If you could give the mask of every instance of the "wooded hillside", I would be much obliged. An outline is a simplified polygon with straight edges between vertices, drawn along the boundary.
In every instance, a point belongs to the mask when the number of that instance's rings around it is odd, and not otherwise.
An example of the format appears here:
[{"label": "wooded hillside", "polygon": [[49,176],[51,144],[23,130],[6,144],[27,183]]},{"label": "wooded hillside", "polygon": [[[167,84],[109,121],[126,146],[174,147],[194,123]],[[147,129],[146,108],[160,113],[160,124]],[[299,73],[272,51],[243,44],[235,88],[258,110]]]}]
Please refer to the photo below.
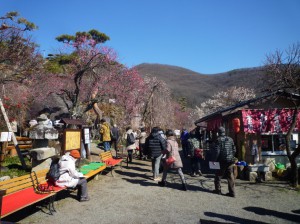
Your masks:
[{"label": "wooded hillside", "polygon": [[212,74],[208,75],[202,74],[180,67],[168,65],[158,64],[153,64],[144,63],[135,67],[138,71],[143,77],[147,75],[150,76],[155,76],[160,79],[166,82],[171,90],[174,98],[177,99],[184,97],[187,99],[188,106],[193,107],[203,102],[215,93],[225,90],[233,86],[240,86],[257,89],[259,95],[259,90],[261,87],[261,77],[264,75],[262,67],[238,69],[222,73],[216,74]]}]

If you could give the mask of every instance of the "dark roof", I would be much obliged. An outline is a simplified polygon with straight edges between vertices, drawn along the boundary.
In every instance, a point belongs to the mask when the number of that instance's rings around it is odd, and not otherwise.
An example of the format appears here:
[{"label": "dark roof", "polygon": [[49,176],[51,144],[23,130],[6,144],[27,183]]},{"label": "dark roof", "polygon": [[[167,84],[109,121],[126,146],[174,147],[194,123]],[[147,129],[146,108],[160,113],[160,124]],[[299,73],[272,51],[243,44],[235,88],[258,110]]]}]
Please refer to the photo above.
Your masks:
[{"label": "dark roof", "polygon": [[194,122],[195,125],[208,120],[217,116],[221,116],[224,113],[230,111],[236,110],[237,108],[241,108],[255,102],[257,102],[260,100],[265,99],[269,97],[276,96],[276,95],[279,96],[292,97],[298,100],[300,100],[300,96],[298,94],[288,93],[280,90],[275,92],[266,94],[265,95],[241,102],[232,106],[225,108],[222,109],[206,116],[199,119]]},{"label": "dark roof", "polygon": [[84,120],[80,119],[74,119],[66,118],[62,118],[61,121],[66,124],[79,125],[86,125],[86,122]]}]

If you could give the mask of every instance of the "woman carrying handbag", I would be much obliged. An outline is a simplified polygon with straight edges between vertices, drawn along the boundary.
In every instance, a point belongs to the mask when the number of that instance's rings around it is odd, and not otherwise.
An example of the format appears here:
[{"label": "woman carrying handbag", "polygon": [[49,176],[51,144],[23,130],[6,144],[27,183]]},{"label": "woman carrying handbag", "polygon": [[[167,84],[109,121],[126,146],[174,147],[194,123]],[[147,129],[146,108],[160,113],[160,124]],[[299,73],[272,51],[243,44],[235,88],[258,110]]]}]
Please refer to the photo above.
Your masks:
[{"label": "woman carrying handbag", "polygon": [[168,130],[166,131],[167,141],[167,149],[163,151],[163,154],[167,156],[164,162],[164,168],[163,172],[162,181],[158,182],[158,183],[161,187],[165,187],[166,183],[167,173],[170,168],[172,169],[176,169],[179,175],[182,182],[182,190],[187,191],[187,186],[186,181],[184,175],[182,171],[183,164],[178,150],[178,144],[176,140],[176,138],[173,131],[172,130]]}]

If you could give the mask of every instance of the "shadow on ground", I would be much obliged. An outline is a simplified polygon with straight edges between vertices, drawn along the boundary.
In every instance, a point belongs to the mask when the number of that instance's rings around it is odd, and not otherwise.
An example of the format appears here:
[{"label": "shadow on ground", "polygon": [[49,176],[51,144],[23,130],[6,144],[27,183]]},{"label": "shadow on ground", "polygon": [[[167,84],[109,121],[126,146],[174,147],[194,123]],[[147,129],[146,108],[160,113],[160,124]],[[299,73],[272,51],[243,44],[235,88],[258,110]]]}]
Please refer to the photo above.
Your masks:
[{"label": "shadow on ground", "polygon": [[286,220],[290,221],[299,222],[300,220],[300,215],[290,214],[282,212],[280,212],[273,210],[258,207],[254,207],[250,206],[249,207],[245,207],[244,210],[255,213],[255,214],[263,216],[272,216]]},{"label": "shadow on ground", "polygon": [[[228,221],[236,223],[251,224],[268,224],[265,222],[258,221],[247,219],[242,218],[229,215],[220,214],[212,212],[204,212],[205,215],[211,217],[218,218]],[[200,223],[202,223],[201,221]],[[204,221],[203,223],[205,223]]]}]

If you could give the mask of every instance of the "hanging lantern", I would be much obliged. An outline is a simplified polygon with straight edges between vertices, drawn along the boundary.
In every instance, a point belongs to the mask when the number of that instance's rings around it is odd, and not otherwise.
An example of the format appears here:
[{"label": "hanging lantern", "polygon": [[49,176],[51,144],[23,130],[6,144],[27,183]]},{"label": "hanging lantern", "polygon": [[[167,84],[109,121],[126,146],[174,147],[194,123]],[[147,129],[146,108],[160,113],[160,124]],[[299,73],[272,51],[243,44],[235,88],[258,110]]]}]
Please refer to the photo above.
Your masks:
[{"label": "hanging lantern", "polygon": [[239,133],[240,131],[240,119],[239,118],[235,118],[232,120],[233,128],[233,129],[235,133]]}]

